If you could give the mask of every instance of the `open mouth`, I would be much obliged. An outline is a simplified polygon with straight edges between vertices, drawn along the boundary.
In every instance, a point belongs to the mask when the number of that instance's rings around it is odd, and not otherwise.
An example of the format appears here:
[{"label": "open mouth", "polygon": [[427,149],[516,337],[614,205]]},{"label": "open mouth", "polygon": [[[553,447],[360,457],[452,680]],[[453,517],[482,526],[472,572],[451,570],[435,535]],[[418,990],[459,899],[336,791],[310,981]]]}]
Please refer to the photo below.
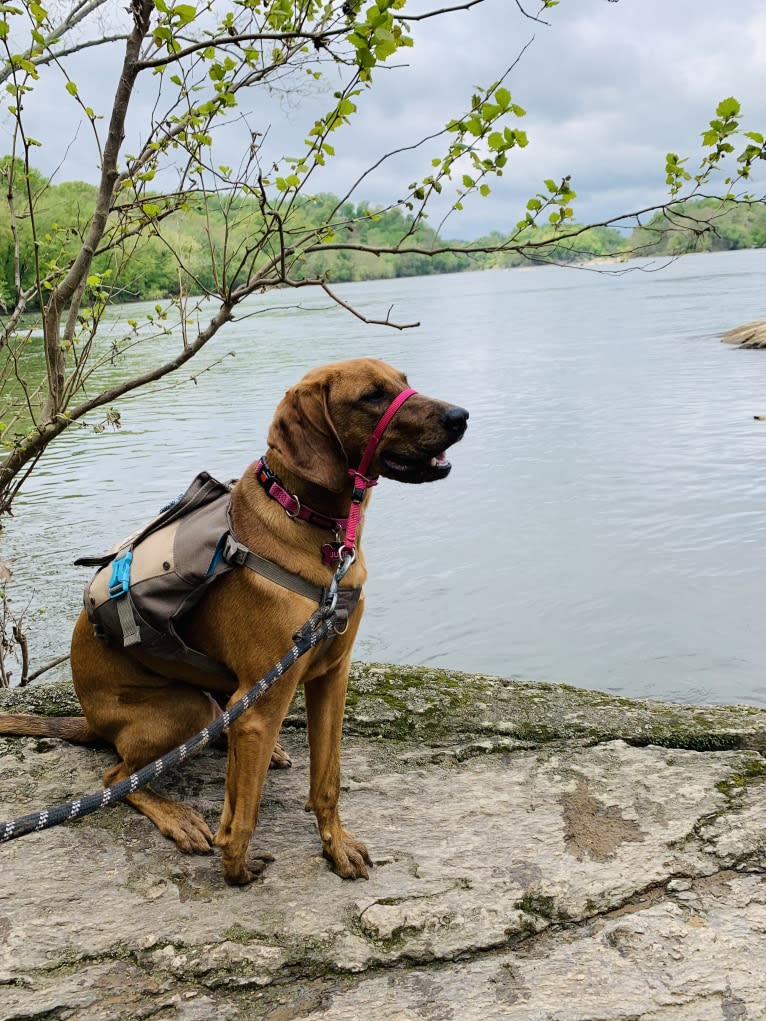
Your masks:
[{"label": "open mouth", "polygon": [[419,458],[406,457],[396,452],[382,455],[382,474],[390,478],[404,482],[417,483],[437,480],[445,477],[450,471],[452,466],[443,450],[437,454]]}]

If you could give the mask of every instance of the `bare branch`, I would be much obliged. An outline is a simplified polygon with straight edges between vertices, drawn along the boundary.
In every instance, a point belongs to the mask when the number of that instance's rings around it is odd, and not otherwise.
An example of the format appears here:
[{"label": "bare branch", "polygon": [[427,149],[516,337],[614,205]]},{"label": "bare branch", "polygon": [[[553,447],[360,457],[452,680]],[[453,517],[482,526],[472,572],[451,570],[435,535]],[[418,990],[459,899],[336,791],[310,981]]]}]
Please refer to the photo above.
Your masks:
[{"label": "bare branch", "polygon": [[331,290],[325,281],[319,280],[312,280],[290,285],[294,286],[320,286],[335,303],[368,325],[379,325],[388,326],[402,331],[420,326],[420,322],[402,323],[397,323],[391,320],[390,316],[393,306],[390,307],[384,320],[374,319],[364,316],[360,311],[341,299],[335,292]]},{"label": "bare branch", "polygon": [[69,654],[60,656],[29,673],[27,680],[27,683],[31,683],[40,676],[59,665],[69,660]]},{"label": "bare branch", "polygon": [[[95,11],[106,4],[108,0],[84,0],[84,2],[76,2],[65,16],[43,39],[41,43],[29,48],[20,55],[37,66],[45,65],[52,60],[86,48],[106,42],[126,38],[125,36],[104,37],[75,44],[54,54],[50,51],[50,47],[73,29]],[[9,62],[0,67],[0,86],[13,74],[13,65]],[[50,52],[39,54],[41,48]]]},{"label": "bare branch", "polygon": [[[542,19],[538,16],[530,14],[526,11],[519,0],[515,0],[516,5],[520,12],[527,18],[534,21],[546,25],[551,24]],[[544,9],[544,4],[541,8],[541,10]]]},{"label": "bare branch", "polygon": [[408,22],[420,21],[450,13],[464,10],[468,10],[480,4],[485,2],[485,0],[469,0],[466,3],[450,7],[441,8],[418,15],[414,15],[406,14],[397,16],[397,20]]}]

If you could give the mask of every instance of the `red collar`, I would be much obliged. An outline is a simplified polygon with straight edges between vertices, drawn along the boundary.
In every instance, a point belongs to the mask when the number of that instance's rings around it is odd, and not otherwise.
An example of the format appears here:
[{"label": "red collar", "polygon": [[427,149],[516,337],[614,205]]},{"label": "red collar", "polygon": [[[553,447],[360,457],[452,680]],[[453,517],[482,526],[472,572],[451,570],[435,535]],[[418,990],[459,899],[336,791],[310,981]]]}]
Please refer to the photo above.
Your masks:
[{"label": "red collar", "polygon": [[[377,484],[378,477],[370,477],[366,475],[382,436],[396,413],[407,400],[418,392],[408,387],[395,397],[376,425],[361,458],[358,468],[349,468],[347,473],[354,481],[349,514],[344,518],[336,518],[317,511],[301,503],[298,497],[284,489],[279,479],[270,470],[263,456],[255,466],[256,477],[268,496],[280,504],[291,518],[298,518],[335,533],[337,542],[322,545],[322,560],[327,566],[342,560],[352,560],[355,554],[356,534],[362,518],[361,505],[365,492]],[[340,533],[344,533],[343,542],[339,541]]]}]

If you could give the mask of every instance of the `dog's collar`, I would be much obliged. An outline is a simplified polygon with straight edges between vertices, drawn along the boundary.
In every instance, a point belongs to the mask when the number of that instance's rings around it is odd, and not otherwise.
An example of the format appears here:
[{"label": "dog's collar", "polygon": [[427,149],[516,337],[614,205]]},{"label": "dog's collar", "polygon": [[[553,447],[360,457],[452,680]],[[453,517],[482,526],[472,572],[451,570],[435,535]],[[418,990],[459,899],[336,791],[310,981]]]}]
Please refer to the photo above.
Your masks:
[{"label": "dog's collar", "polygon": [[296,494],[291,494],[286,490],[278,477],[272,472],[267,463],[265,457],[261,457],[255,465],[255,475],[267,495],[281,505],[289,517],[302,520],[332,532],[337,535],[346,530],[348,522],[348,517],[333,517],[318,511],[302,503]]}]

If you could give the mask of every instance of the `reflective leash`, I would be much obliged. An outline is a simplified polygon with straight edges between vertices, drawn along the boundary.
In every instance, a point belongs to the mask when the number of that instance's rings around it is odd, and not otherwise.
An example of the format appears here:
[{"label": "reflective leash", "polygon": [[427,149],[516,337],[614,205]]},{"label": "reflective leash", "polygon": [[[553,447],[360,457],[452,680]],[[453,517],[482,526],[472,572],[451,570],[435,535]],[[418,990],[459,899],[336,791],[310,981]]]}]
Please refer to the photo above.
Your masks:
[{"label": "reflective leash", "polygon": [[246,694],[205,728],[180,746],[116,784],[101,791],[6,822],[0,822],[0,843],[80,818],[120,801],[147,785],[220,737],[239,717],[268,691],[304,654],[335,633],[334,624],[339,584],[355,559],[353,550],[351,555],[343,558],[335,573],[323,603],[293,636],[294,643],[277,664],[254,685]]}]

